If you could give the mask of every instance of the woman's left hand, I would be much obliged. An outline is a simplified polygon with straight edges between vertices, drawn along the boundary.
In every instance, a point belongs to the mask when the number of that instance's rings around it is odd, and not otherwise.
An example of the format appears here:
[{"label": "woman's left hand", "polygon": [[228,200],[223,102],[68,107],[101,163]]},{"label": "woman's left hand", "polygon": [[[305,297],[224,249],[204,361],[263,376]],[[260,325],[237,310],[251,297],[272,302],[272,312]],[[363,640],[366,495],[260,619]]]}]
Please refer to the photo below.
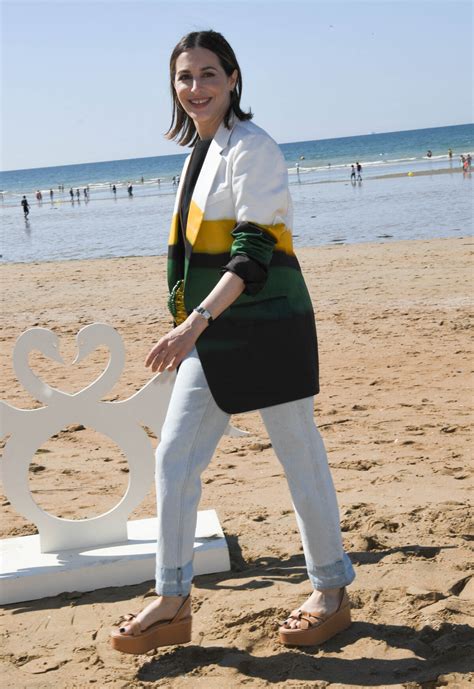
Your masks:
[{"label": "woman's left hand", "polygon": [[170,371],[175,370],[185,357],[193,348],[199,336],[208,326],[206,320],[198,314],[193,312],[183,323],[163,336],[149,352],[145,361],[145,367],[151,366],[151,370],[155,373],[164,371],[165,369]]}]

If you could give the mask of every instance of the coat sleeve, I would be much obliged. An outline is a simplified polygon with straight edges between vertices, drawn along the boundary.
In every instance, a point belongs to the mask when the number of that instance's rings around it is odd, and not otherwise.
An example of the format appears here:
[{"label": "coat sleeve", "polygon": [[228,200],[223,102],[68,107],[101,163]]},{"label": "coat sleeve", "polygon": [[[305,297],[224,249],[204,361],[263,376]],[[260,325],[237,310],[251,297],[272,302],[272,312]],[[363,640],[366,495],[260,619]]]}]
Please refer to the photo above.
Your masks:
[{"label": "coat sleeve", "polygon": [[253,295],[263,288],[275,245],[286,228],[289,200],[287,168],[282,154],[277,144],[269,137],[262,134],[256,134],[244,138],[236,144],[232,167],[232,194],[236,221],[236,225],[232,232],[233,241],[230,252],[231,258],[224,270],[229,270],[239,275],[246,283],[245,293]]}]

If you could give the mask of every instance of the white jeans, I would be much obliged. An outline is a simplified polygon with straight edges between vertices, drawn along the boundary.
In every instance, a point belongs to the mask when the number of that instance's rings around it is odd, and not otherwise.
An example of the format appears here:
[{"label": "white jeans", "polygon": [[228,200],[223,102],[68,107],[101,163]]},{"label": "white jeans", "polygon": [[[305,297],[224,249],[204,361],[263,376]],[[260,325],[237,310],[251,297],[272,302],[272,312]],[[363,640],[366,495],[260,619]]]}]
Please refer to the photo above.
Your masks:
[{"label": "white jeans", "polygon": [[[192,558],[198,506],[201,493],[201,474],[208,465],[217,445],[227,426],[230,416],[217,406],[208,386],[196,349],[193,349],[180,366],[156,454],[156,482],[158,526],[156,572],[156,590],[159,595],[177,596],[189,594],[193,577]],[[275,452],[285,471],[302,540],[308,574],[313,588],[320,590],[348,585],[355,577],[351,562],[343,549],[336,496],[323,442],[313,418],[313,397],[265,408],[260,411]]]}]

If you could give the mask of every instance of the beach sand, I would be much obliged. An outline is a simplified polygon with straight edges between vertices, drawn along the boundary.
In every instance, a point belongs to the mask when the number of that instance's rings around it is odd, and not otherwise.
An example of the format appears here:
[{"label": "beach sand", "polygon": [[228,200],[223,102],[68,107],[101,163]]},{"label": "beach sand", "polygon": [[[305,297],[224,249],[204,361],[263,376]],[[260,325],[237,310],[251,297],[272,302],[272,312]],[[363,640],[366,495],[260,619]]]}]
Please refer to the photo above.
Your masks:
[{"label": "beach sand", "polygon": [[[234,416],[233,423],[251,434],[241,439],[224,438],[204,475],[201,508],[216,508],[229,543],[232,572],[196,578],[193,591],[194,625],[192,644],[140,657],[122,655],[109,649],[108,631],[122,613],[138,610],[153,594],[153,583],[72,594],[7,606],[2,613],[2,688],[156,687],[222,689],[244,686],[312,689],[316,687],[464,687],[473,681],[474,661],[474,580],[470,578],[468,546],[473,533],[467,502],[473,474],[468,445],[472,401],[470,304],[473,242],[469,237],[452,239],[318,247],[298,251],[317,314],[321,364],[321,393],[315,400],[315,415],[326,443],[340,504],[344,542],[358,575],[350,589],[354,626],[319,649],[291,650],[276,643],[276,623],[309,594],[300,542],[284,475],[272,451],[258,413]],[[2,398],[23,409],[39,406],[17,382],[10,363],[14,342],[22,331],[33,326],[52,328],[60,336],[62,358],[70,363],[75,355],[75,334],[81,326],[98,320],[114,325],[124,339],[128,355],[123,375],[105,399],[125,399],[151,378],[143,363],[147,351],[170,324],[165,305],[165,258],[146,257],[3,266],[3,320],[1,372]],[[67,518],[92,516],[110,509],[127,488],[127,465],[116,446],[92,430],[70,427],[48,441],[32,461],[30,484],[41,507]],[[81,389],[104,369],[106,349],[100,348],[81,364],[62,366],[33,353],[29,359],[33,368],[53,385],[70,392]],[[2,537],[30,534],[36,531],[3,499]],[[154,494],[150,494],[131,518],[154,516]]]}]

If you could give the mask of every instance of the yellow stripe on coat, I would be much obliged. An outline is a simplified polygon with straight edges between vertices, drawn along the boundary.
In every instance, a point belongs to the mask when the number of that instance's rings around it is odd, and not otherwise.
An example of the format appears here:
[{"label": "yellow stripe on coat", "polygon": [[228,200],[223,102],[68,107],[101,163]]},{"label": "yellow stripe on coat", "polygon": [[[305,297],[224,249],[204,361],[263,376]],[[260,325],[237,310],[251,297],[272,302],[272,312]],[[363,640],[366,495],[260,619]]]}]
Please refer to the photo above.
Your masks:
[{"label": "yellow stripe on coat", "polygon": [[[196,203],[191,201],[188,218],[186,236],[193,248],[193,252],[215,254],[230,252],[233,241],[231,233],[237,222],[234,218],[226,218],[211,220],[203,220],[203,213]],[[294,255],[291,233],[284,223],[272,225],[266,225],[259,223],[253,223],[277,239],[274,249],[290,255]],[[168,245],[174,245],[178,243],[179,222],[177,213],[172,216]]]}]

